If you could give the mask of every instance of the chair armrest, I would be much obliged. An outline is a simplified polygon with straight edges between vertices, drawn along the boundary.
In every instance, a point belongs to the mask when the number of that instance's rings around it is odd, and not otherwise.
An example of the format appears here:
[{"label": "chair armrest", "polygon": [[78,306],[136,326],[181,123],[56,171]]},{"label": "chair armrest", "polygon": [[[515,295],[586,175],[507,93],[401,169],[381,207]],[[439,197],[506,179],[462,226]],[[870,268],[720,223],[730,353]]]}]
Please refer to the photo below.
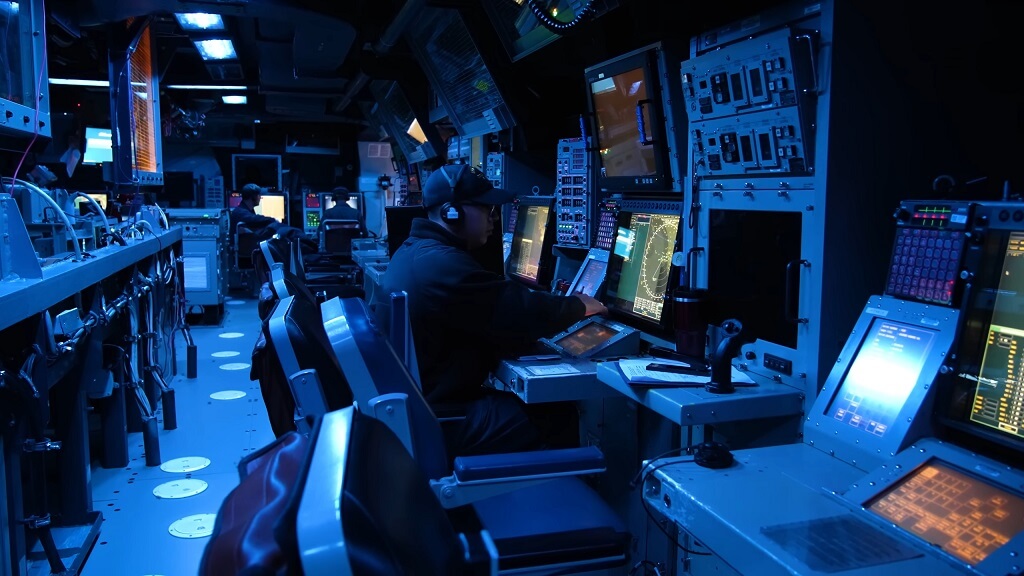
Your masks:
[{"label": "chair armrest", "polygon": [[431,481],[431,487],[445,508],[451,509],[532,485],[563,477],[604,472],[606,467],[603,455],[596,447],[578,448],[464,457],[457,458],[454,465],[455,473],[447,477]]},{"label": "chair armrest", "polygon": [[593,446],[587,447],[512,453],[459,457],[454,460],[454,474],[459,483],[498,481],[540,476],[553,476],[576,475],[603,472],[607,468],[602,451]]}]

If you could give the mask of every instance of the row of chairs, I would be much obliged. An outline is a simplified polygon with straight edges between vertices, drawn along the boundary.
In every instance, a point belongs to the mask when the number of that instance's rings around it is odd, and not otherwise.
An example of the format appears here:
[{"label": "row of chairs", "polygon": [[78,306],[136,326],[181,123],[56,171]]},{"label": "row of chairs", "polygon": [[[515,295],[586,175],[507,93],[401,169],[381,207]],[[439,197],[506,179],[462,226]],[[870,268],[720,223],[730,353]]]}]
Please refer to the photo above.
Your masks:
[{"label": "row of chairs", "polygon": [[[375,319],[362,299],[335,297],[319,303],[280,263],[274,263],[270,290],[277,298],[265,323],[265,368],[277,364],[277,383],[266,370],[261,381],[269,411],[274,411],[266,389],[276,387],[278,396],[290,397],[292,430],[282,431],[275,442],[240,463],[240,484],[223,503],[202,563],[201,574],[249,571],[297,574],[409,574],[576,573],[620,567],[626,564],[632,540],[622,521],[582,478],[604,471],[604,456],[594,447],[453,458],[447,453],[441,423],[423,398],[414,375],[374,323]],[[392,309],[404,310],[404,295],[397,295]],[[252,483],[263,487],[257,499]]]}]

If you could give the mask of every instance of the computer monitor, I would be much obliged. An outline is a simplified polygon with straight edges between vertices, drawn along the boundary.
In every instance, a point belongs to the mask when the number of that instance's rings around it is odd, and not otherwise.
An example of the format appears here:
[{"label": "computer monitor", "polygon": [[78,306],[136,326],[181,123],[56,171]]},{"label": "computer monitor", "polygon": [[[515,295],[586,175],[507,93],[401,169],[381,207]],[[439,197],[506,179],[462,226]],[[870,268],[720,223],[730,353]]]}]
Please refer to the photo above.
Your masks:
[{"label": "computer monitor", "polygon": [[82,158],[82,164],[97,164],[113,161],[112,146],[112,131],[108,128],[85,127],[85,149]]},{"label": "computer monitor", "polygon": [[825,415],[860,431],[881,438],[890,430],[917,384],[936,335],[936,331],[876,316],[872,321],[841,383],[825,409]]},{"label": "computer monitor", "polygon": [[385,206],[385,219],[387,227],[388,253],[390,258],[405,241],[409,236],[414,218],[427,218],[427,210],[419,204],[414,206]]},{"label": "computer monitor", "polygon": [[[972,280],[971,292],[955,357],[959,362],[940,387],[944,405],[937,411],[942,421],[958,439],[968,441],[974,449],[984,453],[988,447],[1001,454],[1024,454],[1024,403],[1022,363],[1018,355],[1024,348],[1024,231],[987,229],[980,245],[974,249],[980,251],[980,264]],[[999,223],[996,208],[990,215],[980,206],[974,218],[984,215]]]},{"label": "computer monitor", "polygon": [[[337,202],[335,200],[333,192],[319,193],[319,204],[321,211],[321,215],[326,211],[336,206]],[[359,204],[360,196],[349,192],[349,198],[346,202],[347,205],[359,211]]]},{"label": "computer monitor", "polygon": [[241,204],[242,198],[241,194],[237,192],[232,192],[229,196],[228,203],[231,210],[237,207]]},{"label": "computer monitor", "polygon": [[260,205],[256,206],[255,213],[271,217],[282,223],[287,223],[287,206],[286,197],[282,194],[274,194],[269,193],[261,195]]},{"label": "computer monitor", "polygon": [[677,202],[651,202],[635,211],[623,210],[619,212],[616,236],[611,253],[604,301],[611,314],[626,323],[646,332],[659,335],[669,335],[669,326],[662,317],[666,293],[678,279],[672,279],[672,257],[676,250],[680,222],[681,204]]},{"label": "computer monitor", "polygon": [[596,157],[598,164],[598,185],[601,189],[626,193],[664,192],[672,189],[668,142],[666,138],[661,84],[661,68],[672,74],[679,71],[677,65],[674,72],[666,62],[665,51],[658,46],[648,46],[586,69],[585,78],[588,88],[588,106],[595,120]]},{"label": "computer monitor", "polygon": [[506,264],[506,272],[509,277],[536,289],[548,289],[553,271],[553,257],[552,250],[556,234],[554,203],[554,197],[548,196],[520,197],[513,202],[509,225],[513,230],[511,251]]},{"label": "computer monitor", "polygon": [[609,258],[609,251],[593,248],[588,254],[567,291],[568,294],[582,293],[596,298],[604,283],[606,276]]}]

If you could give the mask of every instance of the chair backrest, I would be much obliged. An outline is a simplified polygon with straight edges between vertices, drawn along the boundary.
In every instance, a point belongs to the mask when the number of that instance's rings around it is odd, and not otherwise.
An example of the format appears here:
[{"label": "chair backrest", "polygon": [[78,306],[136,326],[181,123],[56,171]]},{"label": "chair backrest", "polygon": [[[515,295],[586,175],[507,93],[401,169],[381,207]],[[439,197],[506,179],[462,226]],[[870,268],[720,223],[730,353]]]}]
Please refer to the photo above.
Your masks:
[{"label": "chair backrest", "polygon": [[251,256],[254,250],[258,250],[258,244],[255,232],[251,229],[245,226],[245,222],[239,222],[234,233],[235,263],[236,269],[253,269],[253,264]]},{"label": "chair backrest", "polygon": [[422,395],[414,378],[383,335],[376,330],[364,301],[356,298],[334,298],[321,305],[327,337],[351,387],[355,401],[364,411],[374,398],[389,394],[403,394],[407,396],[406,404],[410,429],[411,452],[429,478],[442,478],[450,473],[443,432],[435,415]]},{"label": "chair backrest", "polygon": [[259,242],[257,251],[253,253],[253,263],[257,273],[258,279],[261,284],[270,280],[270,273],[275,264],[279,264],[293,274],[295,273],[291,253],[290,242],[275,234],[274,236]]},{"label": "chair backrest", "polygon": [[400,358],[402,358],[420,390],[422,391],[422,382],[420,378],[408,305],[408,297],[405,291],[390,293],[391,304],[389,311],[387,334],[390,344]]},{"label": "chair backrest", "polygon": [[[303,572],[307,574],[351,574],[355,575],[400,574],[467,574],[465,547],[445,511],[429,488],[429,481],[392,431],[379,421],[363,415],[351,407],[327,413],[318,424],[313,451],[296,518],[296,532]],[[337,518],[340,494],[340,524]]]},{"label": "chair backrest", "polygon": [[332,220],[324,220],[320,227],[320,248],[322,252],[347,256],[351,256],[352,250],[351,244],[353,239],[363,236],[363,228],[358,220]]},{"label": "chair backrest", "polygon": [[344,373],[341,369],[328,340],[316,301],[288,296],[280,300],[268,324],[269,337],[289,384],[296,407],[296,421],[303,421],[352,404],[353,394]]}]

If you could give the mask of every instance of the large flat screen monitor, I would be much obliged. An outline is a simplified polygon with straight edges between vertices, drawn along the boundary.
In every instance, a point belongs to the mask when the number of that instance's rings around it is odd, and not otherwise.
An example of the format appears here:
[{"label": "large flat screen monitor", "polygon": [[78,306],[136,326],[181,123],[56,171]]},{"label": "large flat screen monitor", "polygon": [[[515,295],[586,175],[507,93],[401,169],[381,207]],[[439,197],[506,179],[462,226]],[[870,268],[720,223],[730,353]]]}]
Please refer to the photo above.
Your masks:
[{"label": "large flat screen monitor", "polygon": [[282,187],[282,176],[281,157],[276,155],[235,154],[232,157],[232,189],[239,190],[247,184],[254,183],[261,187],[281,191]]},{"label": "large flat screen monitor", "polygon": [[[980,441],[983,447],[990,447],[1001,453],[1007,449],[1009,454],[1024,455],[1024,363],[1018,356],[1024,348],[1024,231],[987,230],[980,249],[978,272],[974,276],[956,357],[959,361],[957,368],[951,371],[942,389],[945,404],[938,412],[944,423],[957,433],[966,434],[962,439]],[[991,214],[992,221],[997,221],[997,214]],[[980,208],[974,219],[984,210]],[[985,451],[973,445],[974,450]]]},{"label": "large flat screen monitor", "polygon": [[514,226],[511,249],[507,264],[506,272],[510,278],[517,280],[533,288],[548,289],[553,271],[553,260],[552,249],[556,233],[555,226],[554,197],[543,196],[518,198],[513,204]]},{"label": "large flat screen monitor", "polygon": [[638,329],[652,333],[667,335],[669,328],[663,318],[664,305],[667,292],[672,286],[672,258],[677,246],[680,221],[680,204],[673,202],[668,210],[632,211],[619,212],[619,223],[610,259],[604,302],[613,316]]},{"label": "large flat screen monitor", "polygon": [[664,116],[658,70],[658,59],[663,55],[659,49],[648,47],[587,69],[585,75],[589,97],[589,104],[595,120],[597,158],[599,169],[598,184],[602,190],[629,192],[645,192],[668,191],[672,189],[664,124]]}]

